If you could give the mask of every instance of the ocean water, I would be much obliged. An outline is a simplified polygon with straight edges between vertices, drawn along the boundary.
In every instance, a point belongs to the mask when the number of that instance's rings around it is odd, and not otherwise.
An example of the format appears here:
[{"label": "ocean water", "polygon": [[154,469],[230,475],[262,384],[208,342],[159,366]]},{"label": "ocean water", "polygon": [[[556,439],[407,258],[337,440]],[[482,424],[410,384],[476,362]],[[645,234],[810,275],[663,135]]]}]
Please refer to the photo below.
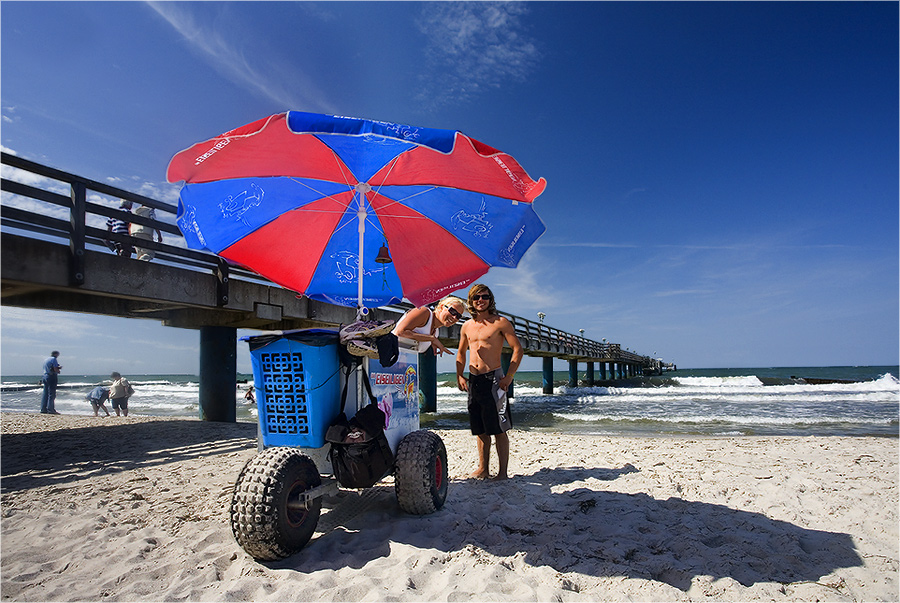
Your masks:
[{"label": "ocean water", "polygon": [[[898,437],[900,433],[900,374],[897,366],[860,367],[808,367],[682,370],[607,386],[567,386],[568,372],[554,373],[554,394],[542,394],[541,373],[524,371],[516,375],[513,420],[516,429],[553,430],[579,434],[645,436],[684,435],[745,436],[753,435],[848,436]],[[136,391],[129,403],[130,415],[198,417],[199,376],[191,375],[128,375]],[[421,426],[444,429],[467,429],[466,395],[456,388],[454,374],[439,374],[437,413],[422,413]],[[38,376],[0,378],[0,408],[5,411],[38,412],[41,389]],[[64,414],[93,415],[85,396],[95,384],[104,382],[105,376],[65,376],[61,376],[55,408]],[[238,421],[256,422],[256,406],[243,401],[246,388],[253,383],[251,375],[240,375],[235,397]],[[804,383],[801,378],[840,381],[831,383]]]}]

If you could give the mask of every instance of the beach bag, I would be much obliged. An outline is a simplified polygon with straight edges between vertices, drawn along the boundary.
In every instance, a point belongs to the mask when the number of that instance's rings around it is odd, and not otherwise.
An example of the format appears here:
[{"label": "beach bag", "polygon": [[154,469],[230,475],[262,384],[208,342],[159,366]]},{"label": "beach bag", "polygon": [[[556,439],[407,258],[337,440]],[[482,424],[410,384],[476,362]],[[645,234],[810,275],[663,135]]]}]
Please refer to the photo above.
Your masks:
[{"label": "beach bag", "polygon": [[[345,382],[341,397],[341,412],[326,432],[325,440],[331,444],[328,456],[332,466],[334,476],[342,486],[349,488],[367,488],[372,486],[393,470],[394,458],[384,432],[386,415],[378,406],[365,371],[361,370],[365,387],[371,403],[358,411],[354,417],[348,421],[344,412],[349,378]],[[347,362],[347,377],[351,371],[356,362]]]},{"label": "beach bag", "polygon": [[133,387],[132,387],[130,383],[127,383],[126,391],[127,397],[130,397],[134,395],[135,391]]}]

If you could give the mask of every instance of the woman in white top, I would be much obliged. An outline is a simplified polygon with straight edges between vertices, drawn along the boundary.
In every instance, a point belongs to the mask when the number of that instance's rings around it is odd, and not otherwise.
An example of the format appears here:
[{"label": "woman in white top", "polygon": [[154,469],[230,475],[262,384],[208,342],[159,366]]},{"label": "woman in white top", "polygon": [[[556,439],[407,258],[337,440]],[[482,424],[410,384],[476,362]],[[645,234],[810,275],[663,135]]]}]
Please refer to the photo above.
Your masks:
[{"label": "woman in white top", "polygon": [[399,320],[393,332],[399,338],[417,342],[417,350],[420,354],[433,345],[434,354],[438,355],[451,352],[437,339],[436,332],[439,327],[448,327],[453,325],[461,318],[466,309],[466,301],[454,296],[449,296],[439,301],[433,313],[428,307],[419,307],[409,311]]}]

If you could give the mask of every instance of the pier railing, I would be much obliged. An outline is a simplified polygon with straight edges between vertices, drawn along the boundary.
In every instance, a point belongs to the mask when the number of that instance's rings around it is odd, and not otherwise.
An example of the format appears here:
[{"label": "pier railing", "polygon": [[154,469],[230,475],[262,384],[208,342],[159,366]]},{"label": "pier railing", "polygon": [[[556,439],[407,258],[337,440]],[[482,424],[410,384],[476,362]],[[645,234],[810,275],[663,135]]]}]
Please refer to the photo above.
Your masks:
[{"label": "pier railing", "polygon": [[[217,298],[223,306],[228,300],[228,280],[235,277],[258,281],[266,281],[252,271],[232,265],[212,254],[189,249],[176,225],[177,207],[155,199],[39,164],[5,152],[0,155],[1,164],[20,170],[19,177],[5,169],[0,188],[5,193],[0,211],[0,222],[6,232],[29,233],[37,238],[65,240],[70,248],[70,285],[78,286],[84,283],[84,251],[89,248],[109,248],[109,243],[118,242],[129,246],[150,249],[156,253],[154,262],[205,272],[212,271],[218,278]],[[117,218],[129,223],[145,225],[164,234],[162,243],[107,231],[108,218]],[[122,201],[153,208],[160,218],[150,219],[119,209]]]},{"label": "pier railing", "polygon": [[[4,231],[47,240],[64,240],[69,246],[69,285],[77,287],[85,282],[85,249],[108,249],[111,241],[155,251],[154,263],[215,274],[217,286],[216,297],[219,306],[227,305],[229,297],[229,282],[231,278],[273,284],[254,272],[228,263],[214,254],[189,249],[176,225],[177,207],[168,203],[53,168],[7,153],[1,153],[0,161],[14,170],[4,169],[0,188],[4,193],[0,210],[0,223]],[[660,360],[622,349],[620,344],[596,341],[514,315],[499,312],[511,321],[528,354],[535,356],[551,356],[570,360],[625,363],[651,370],[668,370]],[[129,235],[110,232],[107,228],[108,218],[117,218],[129,223],[141,224],[164,233],[163,242],[133,238]],[[161,218],[149,219],[120,209],[122,200],[153,208]]]}]

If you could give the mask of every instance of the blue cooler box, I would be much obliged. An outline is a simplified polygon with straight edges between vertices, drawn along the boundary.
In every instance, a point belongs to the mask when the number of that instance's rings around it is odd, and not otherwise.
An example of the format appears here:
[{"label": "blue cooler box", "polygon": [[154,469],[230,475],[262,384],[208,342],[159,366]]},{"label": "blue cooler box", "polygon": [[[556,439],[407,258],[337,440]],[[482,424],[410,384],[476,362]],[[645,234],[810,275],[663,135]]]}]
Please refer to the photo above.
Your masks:
[{"label": "blue cooler box", "polygon": [[241,338],[249,343],[256,391],[260,430],[264,446],[281,446],[319,448],[325,445],[325,433],[340,411],[340,366],[338,354],[339,334],[335,331],[320,329],[305,329]]}]

